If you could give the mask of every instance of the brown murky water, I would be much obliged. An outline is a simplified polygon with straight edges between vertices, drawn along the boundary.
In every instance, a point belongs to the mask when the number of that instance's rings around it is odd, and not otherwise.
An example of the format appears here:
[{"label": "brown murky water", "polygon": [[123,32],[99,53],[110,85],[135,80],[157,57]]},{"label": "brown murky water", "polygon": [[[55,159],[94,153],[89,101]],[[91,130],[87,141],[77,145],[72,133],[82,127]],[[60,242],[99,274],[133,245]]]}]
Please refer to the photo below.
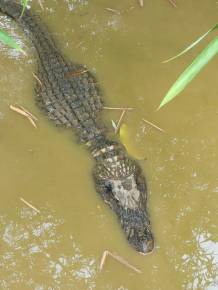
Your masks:
[{"label": "brown murky water", "polygon": [[[129,247],[112,212],[102,202],[95,191],[91,177],[92,162],[86,151],[75,143],[72,133],[58,130],[43,116],[34,103],[33,92],[33,78],[34,64],[33,49],[27,48],[28,56],[24,56],[1,45],[0,72],[0,150],[1,154],[0,175],[1,202],[0,207],[0,289],[9,290],[69,290],[73,289],[120,290],[167,290],[182,289],[213,290],[218,289],[218,152],[218,106],[217,59],[213,60],[192,84],[174,101],[160,111],[155,111],[168,88],[201,48],[204,43],[188,55],[164,66],[161,61],[173,55],[216,23],[218,8],[216,1],[178,1],[178,8],[174,9],[167,0],[145,1],[144,7],[140,8],[137,1],[94,0],[48,1],[43,1],[45,10],[41,11],[36,1],[32,6],[49,26],[59,43],[70,59],[83,63],[96,72],[105,94],[105,101],[108,106],[130,106],[136,109],[127,115],[125,121],[129,129],[136,149],[146,157],[146,161],[141,161],[149,187],[149,208],[156,244],[155,251],[147,256],[141,256]],[[101,255],[106,248],[119,254],[141,270],[143,274],[137,274],[109,257],[102,272],[98,271]],[[27,108],[38,117],[38,128],[34,129],[27,120],[9,109],[9,104],[20,104]],[[0,16],[0,27],[8,29],[24,45],[31,47],[17,25],[4,16]],[[166,130],[164,134],[143,124],[142,118],[146,118]],[[103,112],[110,127],[110,119],[117,120],[120,114]],[[39,215],[21,201],[21,196],[40,210]],[[119,13],[109,11],[104,8],[115,8]]]}]

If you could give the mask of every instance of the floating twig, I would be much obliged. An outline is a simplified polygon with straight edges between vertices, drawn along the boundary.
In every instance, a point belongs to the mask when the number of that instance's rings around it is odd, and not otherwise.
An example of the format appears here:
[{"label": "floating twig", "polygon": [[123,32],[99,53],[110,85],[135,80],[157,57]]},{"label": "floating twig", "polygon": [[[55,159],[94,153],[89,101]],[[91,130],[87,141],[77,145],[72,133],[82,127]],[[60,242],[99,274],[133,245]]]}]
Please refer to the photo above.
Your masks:
[{"label": "floating twig", "polygon": [[175,3],[173,0],[168,0],[168,1],[174,8],[178,8],[177,7],[176,1]]},{"label": "floating twig", "polygon": [[120,11],[117,10],[112,8],[111,8],[108,7],[104,9],[108,11],[116,14],[119,15],[121,14]]},{"label": "floating twig", "polygon": [[111,120],[112,126],[114,129],[116,133],[117,127],[117,125],[114,120]]},{"label": "floating twig", "polygon": [[33,76],[37,81],[42,88],[42,83],[38,76],[34,73],[33,72]]},{"label": "floating twig", "polygon": [[134,110],[134,108],[128,107],[127,108],[123,107],[124,108],[118,107],[103,107],[103,109],[108,110],[118,110],[125,111],[123,110],[127,111]]},{"label": "floating twig", "polygon": [[134,9],[136,8],[133,6],[131,6],[125,11],[129,12]]},{"label": "floating twig", "polygon": [[81,45],[85,43],[85,41],[80,41],[76,46],[76,48],[79,48]]},{"label": "floating twig", "polygon": [[10,109],[26,117],[35,128],[37,128],[36,124],[34,120],[38,121],[37,120],[37,118],[31,113],[23,107],[21,105],[20,107],[16,106],[16,107],[12,105],[10,105]]},{"label": "floating twig", "polygon": [[102,256],[99,268],[100,270],[101,272],[103,268],[106,260],[107,255],[108,257],[109,251],[107,250],[105,250],[102,255]]},{"label": "floating twig", "polygon": [[37,126],[33,119],[31,117],[27,117],[31,124],[36,128],[37,128]]},{"label": "floating twig", "polygon": [[35,212],[40,213],[40,210],[39,210],[31,204],[21,197],[20,196],[20,200],[24,203],[29,207],[35,211]]},{"label": "floating twig", "polygon": [[143,7],[144,5],[144,1],[142,0],[138,0],[140,6]]},{"label": "floating twig", "polygon": [[41,0],[38,0],[39,5],[42,10],[44,10],[44,7]]},{"label": "floating twig", "polygon": [[103,268],[106,260],[107,256],[111,256],[113,258],[117,261],[129,268],[138,273],[142,273],[141,271],[134,266],[129,263],[123,258],[122,257],[112,253],[110,251],[106,250],[103,253],[100,264],[99,268],[101,272]]},{"label": "floating twig", "polygon": [[88,69],[84,69],[86,70],[82,70],[67,72],[65,75],[67,78],[80,76],[80,75],[85,73],[88,72]]},{"label": "floating twig", "polygon": [[162,129],[156,125],[149,121],[143,118],[142,120],[146,123],[150,125],[163,133],[166,131]]},{"label": "floating twig", "polygon": [[115,134],[117,134],[119,130],[120,127],[125,115],[126,111],[127,110],[123,110],[121,114],[120,118],[116,126]]},{"label": "floating twig", "polygon": [[21,108],[22,108],[23,111],[27,113],[30,117],[36,121],[38,121],[37,117],[36,117],[30,112],[26,110],[23,106],[18,106]]}]

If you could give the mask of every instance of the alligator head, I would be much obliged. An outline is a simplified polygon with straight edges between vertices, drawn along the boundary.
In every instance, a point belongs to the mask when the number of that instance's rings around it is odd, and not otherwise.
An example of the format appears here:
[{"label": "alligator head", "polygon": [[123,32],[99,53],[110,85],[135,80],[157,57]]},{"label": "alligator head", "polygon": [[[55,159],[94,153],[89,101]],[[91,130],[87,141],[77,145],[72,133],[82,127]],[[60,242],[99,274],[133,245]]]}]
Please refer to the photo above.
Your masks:
[{"label": "alligator head", "polygon": [[145,179],[141,170],[137,163],[127,157],[119,159],[116,155],[111,158],[104,159],[97,161],[97,163],[94,172],[94,176],[97,190],[106,202],[116,214],[124,231],[130,245],[135,248],[139,252],[145,254],[151,252],[154,246],[154,241],[151,229],[150,222],[146,207],[147,193]]}]

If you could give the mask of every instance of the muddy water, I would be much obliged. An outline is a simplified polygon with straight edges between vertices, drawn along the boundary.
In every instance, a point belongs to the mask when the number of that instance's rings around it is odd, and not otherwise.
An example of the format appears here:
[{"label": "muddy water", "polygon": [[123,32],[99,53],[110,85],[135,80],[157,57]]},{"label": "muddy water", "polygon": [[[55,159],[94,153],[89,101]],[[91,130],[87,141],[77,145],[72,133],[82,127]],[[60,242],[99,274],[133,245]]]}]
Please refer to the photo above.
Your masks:
[{"label": "muddy water", "polygon": [[[154,290],[195,289],[214,290],[218,288],[218,215],[218,135],[217,131],[218,115],[217,60],[213,60],[194,82],[174,101],[157,113],[156,109],[170,85],[203,46],[199,47],[188,55],[169,64],[161,64],[162,60],[177,53],[179,49],[213,26],[217,21],[217,1],[180,1],[176,10],[166,0],[145,1],[145,6],[140,8],[137,1],[102,1],[71,0],[65,1],[44,1],[44,12],[34,2],[32,6],[50,27],[52,32],[67,56],[73,60],[86,64],[95,72],[104,91],[107,106],[130,106],[136,109],[127,115],[125,120],[136,150],[145,157],[146,161],[140,161],[146,175],[149,189],[149,209],[156,243],[154,253],[143,257],[129,247],[112,212],[103,204],[94,189],[91,174],[92,162],[84,149],[76,144],[72,133],[56,129],[41,113],[34,104],[33,91],[34,51],[18,27],[4,16],[0,16],[0,25],[16,37],[25,48],[28,54],[24,56],[1,45],[0,73],[0,148],[1,152],[0,173],[1,202],[0,207],[0,289],[21,290],[31,289],[38,290],[104,289],[117,290]],[[143,274],[137,274],[109,257],[102,272],[98,271],[101,255],[106,248],[119,254],[141,270]],[[38,117],[38,128],[34,129],[27,120],[9,109],[10,104],[23,105]],[[143,124],[143,117],[165,129],[164,134]],[[104,112],[106,120],[112,131],[111,120],[119,119],[119,114]],[[39,214],[23,203],[21,197],[40,210]],[[117,9],[114,13],[106,8]]]}]

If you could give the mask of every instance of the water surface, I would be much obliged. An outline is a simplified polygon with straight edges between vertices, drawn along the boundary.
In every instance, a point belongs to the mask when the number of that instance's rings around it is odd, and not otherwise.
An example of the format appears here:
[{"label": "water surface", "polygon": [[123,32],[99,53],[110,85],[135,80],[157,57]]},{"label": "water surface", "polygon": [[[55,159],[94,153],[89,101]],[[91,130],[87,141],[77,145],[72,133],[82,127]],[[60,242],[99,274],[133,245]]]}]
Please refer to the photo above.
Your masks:
[{"label": "water surface", "polygon": [[[146,175],[149,191],[149,211],[156,243],[154,253],[144,257],[129,247],[114,215],[95,192],[91,175],[92,161],[86,151],[76,143],[72,133],[56,129],[35,106],[33,94],[34,50],[18,26],[4,16],[0,16],[0,26],[10,32],[25,48],[28,54],[24,56],[0,45],[1,54],[0,65],[0,148],[1,152],[0,173],[1,202],[0,209],[0,288],[7,290],[69,290],[73,289],[120,290],[170,290],[179,289],[214,290],[218,288],[218,205],[218,136],[217,132],[218,114],[217,59],[213,60],[192,84],[174,101],[157,113],[156,109],[167,90],[204,44],[177,61],[163,65],[161,61],[175,54],[183,47],[213,26],[217,21],[217,1],[180,1],[176,10],[166,0],[146,1],[142,9],[137,1],[93,0],[43,1],[44,11],[35,2],[30,5],[48,25],[57,42],[69,59],[85,64],[95,73],[104,92],[104,99],[107,106],[136,108],[125,117],[135,148],[147,158],[140,163]],[[106,249],[119,254],[141,270],[143,274],[138,274],[109,258],[102,272],[98,269],[102,253]],[[28,121],[8,108],[10,104],[23,105],[38,117],[38,128],[34,129]],[[112,134],[111,119],[117,120],[120,113],[104,111],[104,116]],[[143,117],[165,129],[166,133],[162,134],[143,123]],[[20,201],[21,196],[40,210],[40,215]],[[112,8],[115,12],[105,9]]]}]

